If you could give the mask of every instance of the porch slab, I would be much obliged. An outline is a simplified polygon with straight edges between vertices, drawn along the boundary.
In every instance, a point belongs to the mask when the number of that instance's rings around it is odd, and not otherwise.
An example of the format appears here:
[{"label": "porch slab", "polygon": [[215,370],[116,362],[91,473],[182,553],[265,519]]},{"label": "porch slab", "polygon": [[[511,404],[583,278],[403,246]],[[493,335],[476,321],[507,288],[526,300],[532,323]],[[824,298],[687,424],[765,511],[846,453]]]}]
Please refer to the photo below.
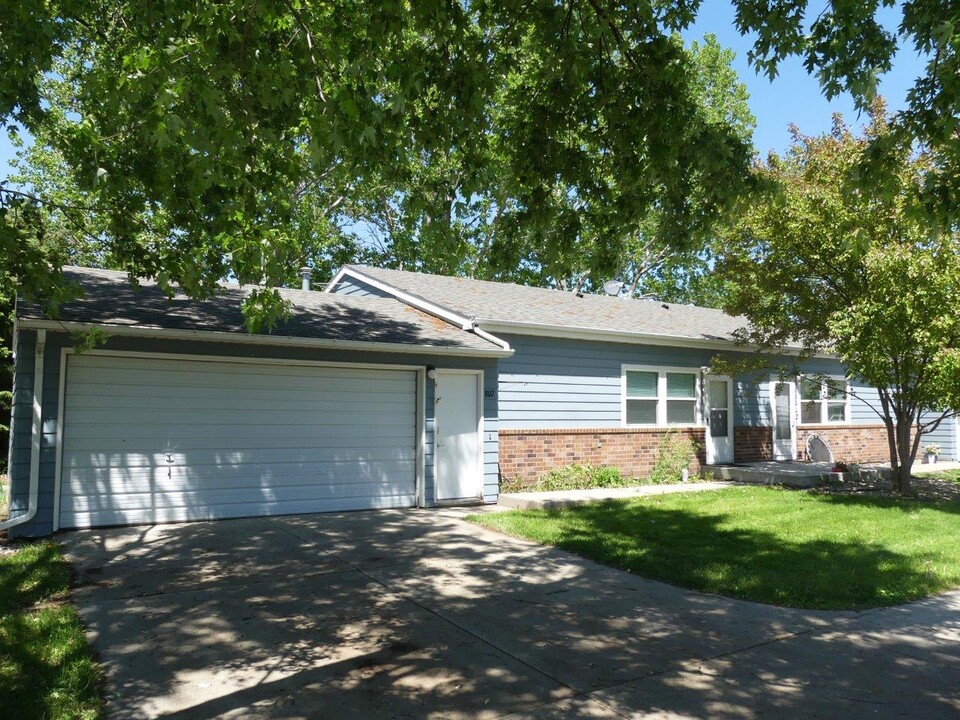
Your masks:
[{"label": "porch slab", "polygon": [[831,483],[855,482],[889,479],[890,468],[881,464],[866,464],[853,466],[846,472],[832,472],[834,464],[824,462],[764,461],[762,462],[728,465],[709,465],[704,467],[704,475],[714,479],[754,484],[775,485],[802,488],[808,488]]}]

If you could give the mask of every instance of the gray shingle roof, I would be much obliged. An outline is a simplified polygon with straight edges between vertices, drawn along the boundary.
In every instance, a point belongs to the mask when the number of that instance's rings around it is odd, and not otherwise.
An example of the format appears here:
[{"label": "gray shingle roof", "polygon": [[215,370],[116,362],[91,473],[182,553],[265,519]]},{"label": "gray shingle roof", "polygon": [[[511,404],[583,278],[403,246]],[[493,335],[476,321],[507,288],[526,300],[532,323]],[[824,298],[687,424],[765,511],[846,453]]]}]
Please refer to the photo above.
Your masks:
[{"label": "gray shingle roof", "polygon": [[[150,329],[165,329],[247,334],[240,306],[252,288],[225,284],[216,297],[206,300],[194,300],[179,292],[171,299],[153,281],[141,281],[138,288],[131,284],[126,273],[78,267],[66,267],[63,274],[79,283],[83,291],[82,297],[64,304],[57,315],[57,320],[106,326],[120,326]],[[395,300],[331,295],[318,291],[280,289],[280,295],[291,303],[291,315],[287,321],[272,331],[271,335],[315,339],[369,342],[462,349],[487,351],[500,349],[486,340]],[[39,306],[20,302],[17,314],[21,321],[46,319]]]},{"label": "gray shingle roof", "polygon": [[597,330],[617,333],[650,335],[697,340],[732,341],[734,331],[746,325],[746,319],[729,315],[720,310],[687,305],[667,304],[658,301],[620,298],[597,295],[578,296],[569,292],[504,283],[352,265],[350,269],[436,304],[480,323],[531,323],[567,329]]}]

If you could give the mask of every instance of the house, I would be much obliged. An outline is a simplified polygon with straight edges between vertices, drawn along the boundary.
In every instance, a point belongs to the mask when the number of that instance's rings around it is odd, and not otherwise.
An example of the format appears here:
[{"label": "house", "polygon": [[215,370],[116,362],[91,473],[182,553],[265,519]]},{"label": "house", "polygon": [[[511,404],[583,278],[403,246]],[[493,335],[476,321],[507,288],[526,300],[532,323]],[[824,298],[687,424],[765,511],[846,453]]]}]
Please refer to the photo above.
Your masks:
[{"label": "house", "polygon": [[[347,265],[324,290],[281,290],[291,310],[288,320],[270,333],[249,334],[239,308],[250,289],[227,284],[217,298],[195,302],[179,293],[171,300],[151,281],[134,288],[124,273],[78,268],[64,269],[85,291],[52,321],[34,305],[18,303],[15,330],[15,372],[9,471],[10,520],[1,524],[13,535],[40,536],[60,529],[294,513],[496,502],[500,478],[532,480],[549,469],[573,463],[609,464],[639,475],[648,472],[665,432],[685,433],[701,447],[697,464],[801,458],[809,434],[824,436],[839,457],[851,461],[887,458],[884,430],[864,399],[871,392],[848,382],[838,361],[821,357],[804,364],[805,377],[723,377],[710,370],[717,353],[740,353],[732,334],[741,322],[713,309],[584,295],[498,283]],[[955,457],[957,428],[944,423],[937,438],[947,457]],[[107,338],[90,349],[76,346],[79,333],[101,330]],[[835,379],[842,392],[813,380],[821,374]]]},{"label": "house", "polygon": [[[463,326],[486,331],[509,343],[514,353],[498,361],[500,476],[531,481],[551,468],[576,463],[613,465],[638,476],[648,473],[663,436],[670,429],[686,434],[701,447],[699,464],[804,459],[807,438],[815,433],[826,440],[837,458],[852,462],[889,461],[887,438],[876,407],[876,390],[848,380],[842,363],[825,356],[801,364],[806,377],[784,378],[772,375],[731,378],[710,373],[711,361],[718,355],[737,357],[742,352],[732,334],[745,322],[714,309],[595,295],[585,295],[525,286],[351,265],[343,268],[326,287],[327,292],[351,296],[394,298]],[[940,444],[945,459],[957,459],[958,426],[950,419],[926,440]]]}]

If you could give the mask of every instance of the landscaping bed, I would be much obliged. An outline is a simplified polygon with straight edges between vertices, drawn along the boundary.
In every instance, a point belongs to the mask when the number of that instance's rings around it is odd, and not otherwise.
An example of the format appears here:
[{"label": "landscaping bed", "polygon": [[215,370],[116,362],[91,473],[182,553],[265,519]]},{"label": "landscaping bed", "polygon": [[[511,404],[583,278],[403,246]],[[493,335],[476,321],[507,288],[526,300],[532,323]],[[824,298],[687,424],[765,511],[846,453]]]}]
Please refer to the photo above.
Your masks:
[{"label": "landscaping bed", "polygon": [[857,609],[898,604],[960,586],[960,501],[930,502],[851,494],[836,494],[757,487],[739,487],[706,493],[687,493],[598,503],[556,510],[523,510],[471,516],[473,522],[514,535],[552,545],[622,569],[684,587],[777,605],[824,609]]},{"label": "landscaping bed", "polygon": [[[653,484],[660,484],[666,481],[657,481],[651,478],[636,478],[623,475],[617,468],[585,464],[571,465],[548,472],[534,482],[513,481],[507,480],[501,482],[500,493],[532,492],[550,492],[555,491],[630,487]],[[679,483],[679,477],[675,480]]]},{"label": "landscaping bed", "polygon": [[100,667],[90,652],[83,627],[69,597],[70,573],[57,544],[50,542],[11,543],[0,539],[0,696],[3,700],[1,715],[19,720],[89,720],[100,716],[102,679]]},{"label": "landscaping bed", "polygon": [[[960,470],[934,471],[927,470],[928,466],[924,466],[923,474],[914,474],[911,480],[911,499],[929,502],[960,501]],[[816,488],[815,492],[831,494],[843,494],[898,498],[894,490],[890,478],[873,477],[871,478],[855,478],[847,479],[840,483],[823,485]]]}]

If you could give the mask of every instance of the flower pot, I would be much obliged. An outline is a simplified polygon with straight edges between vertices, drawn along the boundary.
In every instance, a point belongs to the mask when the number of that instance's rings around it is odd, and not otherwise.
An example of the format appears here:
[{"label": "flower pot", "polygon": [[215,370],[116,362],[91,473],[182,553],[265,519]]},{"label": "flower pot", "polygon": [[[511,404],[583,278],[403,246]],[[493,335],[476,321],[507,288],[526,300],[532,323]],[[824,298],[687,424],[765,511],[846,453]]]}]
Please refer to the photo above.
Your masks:
[{"label": "flower pot", "polygon": [[938,459],[938,455],[931,453],[927,453],[926,456],[926,461],[929,465],[930,464],[936,463]]}]

